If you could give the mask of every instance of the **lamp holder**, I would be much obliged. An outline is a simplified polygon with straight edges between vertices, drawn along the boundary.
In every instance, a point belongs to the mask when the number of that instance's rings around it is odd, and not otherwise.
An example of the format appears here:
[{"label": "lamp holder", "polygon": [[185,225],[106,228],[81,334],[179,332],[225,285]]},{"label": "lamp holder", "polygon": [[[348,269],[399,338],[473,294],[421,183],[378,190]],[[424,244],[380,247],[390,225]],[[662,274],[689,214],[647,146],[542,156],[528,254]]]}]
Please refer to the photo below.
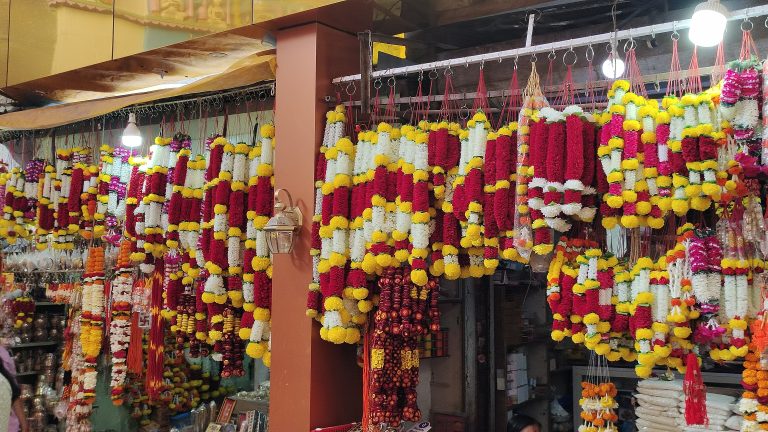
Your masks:
[{"label": "lamp holder", "polygon": [[[289,191],[283,188],[277,188],[274,193],[274,207],[275,213],[281,212],[292,220],[299,229],[302,225],[303,215],[300,209],[293,205],[292,197]],[[284,192],[288,199],[288,205],[281,201],[279,197],[280,192]]]}]

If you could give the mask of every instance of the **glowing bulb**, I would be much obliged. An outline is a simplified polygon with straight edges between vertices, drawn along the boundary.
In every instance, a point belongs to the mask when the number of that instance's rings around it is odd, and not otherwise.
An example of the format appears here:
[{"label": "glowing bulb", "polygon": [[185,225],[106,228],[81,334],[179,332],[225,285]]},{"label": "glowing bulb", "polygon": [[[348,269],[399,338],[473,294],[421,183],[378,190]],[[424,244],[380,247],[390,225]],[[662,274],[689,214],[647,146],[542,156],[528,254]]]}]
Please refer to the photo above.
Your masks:
[{"label": "glowing bulb", "polygon": [[710,47],[718,45],[722,40],[728,18],[728,10],[717,0],[709,0],[701,3],[696,7],[691,20],[691,25],[689,31],[689,38],[695,45],[703,47]]},{"label": "glowing bulb", "polygon": [[122,134],[121,141],[123,146],[128,147],[138,147],[142,145],[142,137],[139,129],[136,124],[136,118],[134,113],[129,113],[128,123],[125,129]]},{"label": "glowing bulb", "polygon": [[607,78],[612,79],[616,79],[620,77],[624,74],[625,69],[625,65],[623,60],[618,57],[618,55],[611,53],[607,59],[603,63],[601,68],[603,75]]}]

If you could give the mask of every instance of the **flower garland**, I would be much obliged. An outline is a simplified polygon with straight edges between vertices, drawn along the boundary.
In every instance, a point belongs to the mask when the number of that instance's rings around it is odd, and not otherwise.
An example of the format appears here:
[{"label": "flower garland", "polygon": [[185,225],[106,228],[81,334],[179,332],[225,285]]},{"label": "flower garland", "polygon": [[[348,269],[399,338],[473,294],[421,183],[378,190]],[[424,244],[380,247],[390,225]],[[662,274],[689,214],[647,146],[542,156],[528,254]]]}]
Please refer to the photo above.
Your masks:
[{"label": "flower garland", "polygon": [[605,212],[602,223],[607,230],[613,228],[617,222],[618,210],[624,205],[623,188],[625,179],[623,170],[622,154],[625,144],[623,136],[623,127],[626,109],[623,104],[623,99],[629,88],[629,83],[622,80],[614,82],[608,95],[610,101],[609,106],[610,120],[605,123],[602,130],[600,144],[598,148],[598,154],[608,184],[607,193],[603,194],[603,199],[607,207],[614,210]]},{"label": "flower garland", "polygon": [[741,430],[750,432],[764,430],[768,428],[768,389],[766,381],[768,378],[768,373],[761,366],[761,355],[753,346],[745,357],[741,384],[744,390],[741,398],[738,404],[738,409],[742,416],[742,423]]},{"label": "flower garland", "polygon": [[197,328],[199,323],[205,321],[206,317],[205,313],[197,308],[199,299],[200,308],[204,308],[202,299],[197,296],[197,282],[201,274],[201,270],[198,260],[202,260],[203,254],[199,248],[202,202],[205,184],[205,171],[206,161],[203,155],[198,155],[193,159],[189,159],[187,163],[187,172],[181,192],[182,201],[178,227],[179,244],[182,254],[181,270],[183,274],[181,280],[183,296],[178,303],[177,308],[181,316],[177,318],[178,333],[190,343],[190,355],[194,357],[198,356],[201,348],[201,344],[206,338],[205,331]]},{"label": "flower garland", "polygon": [[678,239],[675,247],[666,253],[667,270],[669,277],[669,287],[670,305],[667,320],[672,327],[669,339],[672,350],[666,361],[668,366],[676,368],[679,372],[684,373],[685,367],[683,360],[689,351],[693,348],[693,344],[687,339],[692,335],[691,321],[699,317],[698,311],[694,309],[695,299],[692,295],[692,278],[689,254],[690,241],[694,236],[693,224],[687,223],[677,229]]},{"label": "flower garland", "polygon": [[145,273],[151,269],[152,264],[146,264],[147,260],[147,256],[143,247],[144,242],[145,210],[146,207],[143,203],[144,193],[144,185],[146,181],[146,173],[145,169],[147,161],[142,158],[134,157],[130,162],[132,166],[132,171],[129,189],[126,200],[126,216],[124,237],[128,239],[132,242],[131,252],[131,260],[134,264],[138,264],[142,272]]},{"label": "flower garland", "polygon": [[124,239],[120,244],[117,262],[117,273],[111,284],[111,318],[109,326],[109,333],[110,351],[112,358],[111,378],[110,383],[112,403],[118,407],[123,404],[123,392],[128,369],[127,364],[128,349],[131,336],[131,297],[133,286],[133,271],[130,265],[130,242]]},{"label": "flower garland", "polygon": [[653,269],[650,274],[650,291],[653,296],[654,302],[651,307],[653,337],[651,342],[656,364],[664,364],[671,353],[671,346],[668,345],[667,336],[670,330],[666,320],[669,313],[670,299],[669,274],[667,268],[667,259],[665,255],[659,259],[655,264]]},{"label": "flower garland", "polygon": [[[322,217],[323,191],[323,179],[325,175],[326,167],[325,151],[341,137],[329,143],[331,131],[335,130],[334,126],[336,115],[336,111],[328,111],[326,115],[326,123],[323,141],[316,157],[315,164],[314,186],[315,190],[314,211],[312,219],[310,254],[312,258],[312,267],[313,277],[308,289],[306,315],[311,318],[317,318],[321,317],[322,296],[320,289],[320,279],[319,268],[322,243],[320,235],[320,229]],[[252,243],[246,243],[246,254],[250,253]],[[244,294],[248,291],[247,285],[249,281],[245,281]],[[250,189],[254,186],[249,186],[249,212],[251,203],[250,198]],[[359,180],[359,172],[356,172],[355,180]],[[247,233],[248,240],[254,238]],[[354,166],[359,165],[357,157]],[[357,183],[353,190],[358,191]],[[361,221],[356,219],[353,223],[358,223]],[[248,265],[248,258],[243,261]],[[356,230],[360,228],[355,224]]]},{"label": "flower garland", "polygon": [[[540,111],[541,118],[546,120],[546,126],[544,130],[546,134],[546,151],[538,157],[544,158],[545,173],[547,182],[543,192],[543,205],[540,210],[544,218],[546,226],[560,232],[567,231],[571,226],[558,216],[561,212],[561,205],[565,179],[565,166],[566,136],[567,132],[565,120],[565,114],[546,107]],[[548,254],[552,249],[552,245],[535,241],[534,252],[540,255]],[[582,131],[578,130],[578,136],[582,138]]]},{"label": "flower garland", "polygon": [[547,274],[547,302],[553,315],[553,321],[551,333],[551,338],[556,342],[562,341],[565,337],[566,323],[564,315],[561,312],[561,306],[565,300],[570,302],[572,293],[570,288],[572,285],[568,280],[568,297],[566,300],[564,294],[563,285],[566,285],[566,280],[573,278],[573,272],[568,270],[568,264],[566,261],[566,242],[562,238],[555,249],[554,256],[550,264]]},{"label": "flower garland", "polygon": [[[233,166],[228,207],[227,256],[227,293],[232,306],[236,308],[242,308],[244,303],[243,286],[243,243],[246,233],[246,190],[249,179],[249,154],[252,148],[248,144],[241,142],[234,146]],[[271,158],[271,142],[268,142],[268,156],[264,156],[265,151],[262,147],[262,158]]]},{"label": "flower garland", "polygon": [[23,220],[25,200],[23,195],[24,185],[24,178],[19,168],[15,168],[7,175],[5,199],[5,204],[3,208],[3,216],[1,229],[0,233],[6,238],[9,244],[15,244],[19,238],[26,238],[29,234],[24,227]]},{"label": "flower garland", "polygon": [[[249,313],[248,308],[252,311],[253,322],[249,329],[248,338],[249,342],[246,348],[246,353],[253,358],[262,358],[265,365],[269,366],[271,355],[269,349],[270,333],[269,329],[271,301],[271,278],[272,272],[271,259],[266,241],[266,235],[263,229],[269,218],[273,202],[273,171],[272,164],[274,128],[270,123],[261,127],[261,144],[252,150],[251,168],[255,168],[251,173],[251,178],[248,199],[248,204],[246,238],[246,251],[245,260],[247,269],[253,272],[253,292],[252,299],[246,299],[252,306],[247,307],[244,316]],[[247,327],[241,324],[241,329]]]},{"label": "flower garland", "polygon": [[663,105],[668,112],[670,117],[670,127],[669,140],[667,144],[670,153],[669,157],[672,174],[672,187],[673,187],[671,208],[677,216],[681,216],[686,214],[690,207],[690,200],[686,192],[686,188],[689,184],[689,175],[682,149],[682,141],[684,137],[685,121],[685,111],[680,102],[677,98],[668,97],[663,100]]},{"label": "flower garland", "polygon": [[430,209],[429,184],[428,145],[428,136],[426,132],[421,132],[416,135],[413,157],[413,181],[411,225],[410,227],[412,247],[409,263],[411,267],[411,273],[410,277],[413,283],[418,286],[425,286],[428,281],[427,267],[427,257],[430,251],[430,238],[429,227],[431,218]]},{"label": "flower garland", "polygon": [[638,213],[646,216],[646,224],[653,229],[661,229],[664,225],[665,212],[659,206],[661,198],[657,181],[659,174],[659,152],[657,146],[657,121],[659,109],[657,101],[647,99],[637,112],[642,128],[641,139],[643,158],[643,169],[642,176],[645,180],[645,186],[648,190],[638,190]]},{"label": "flower garland", "polygon": [[[651,198],[657,201],[654,205],[657,205],[660,210],[664,214],[671,210],[672,202],[672,193],[671,189],[672,183],[672,168],[668,145],[671,131],[670,126],[671,118],[669,112],[665,110],[658,110],[656,117],[656,144],[657,156],[655,160],[657,167],[657,174],[655,181],[658,198]],[[653,160],[652,156],[649,156],[652,149],[648,148],[645,156]]]},{"label": "flower garland", "polygon": [[534,249],[539,246],[536,253],[540,255],[544,255],[548,253],[548,249],[551,244],[551,231],[547,226],[542,209],[544,206],[544,189],[547,184],[547,178],[546,152],[547,140],[546,125],[543,120],[536,119],[530,126],[530,150],[531,166],[533,170],[534,176],[528,184],[527,190],[528,206],[532,220],[531,227],[533,230],[533,239]]},{"label": "flower garland", "polygon": [[600,431],[603,432],[615,432],[619,430],[615,425],[618,421],[618,415],[614,412],[618,408],[618,404],[615,400],[617,393],[616,386],[610,382],[606,382],[594,383],[585,381],[580,384],[582,389],[579,404],[581,408],[580,418],[584,421],[577,431],[582,432]]},{"label": "flower garland", "polygon": [[436,188],[435,197],[442,211],[441,236],[442,243],[441,252],[445,277],[450,280],[458,279],[462,272],[459,257],[460,242],[459,221],[454,212],[455,189],[464,165],[461,164],[461,149],[465,141],[462,137],[469,134],[461,130],[457,124],[452,123],[444,127],[442,122],[437,128],[437,136],[435,140],[436,162],[442,164],[432,169],[438,169],[445,172],[445,191],[441,189],[439,176],[435,175]]},{"label": "flower garland", "polygon": [[37,250],[45,250],[48,246],[49,235],[55,229],[54,206],[51,200],[53,193],[53,185],[55,177],[55,169],[53,165],[45,163],[42,169],[41,177],[37,193],[37,206],[35,219],[37,227],[35,234]]},{"label": "flower garland", "polygon": [[69,400],[66,421],[68,429],[83,432],[91,430],[91,424],[89,419],[93,409],[92,405],[95,399],[94,394],[90,393],[85,389],[94,389],[96,384],[96,372],[89,367],[85,361],[82,347],[80,343],[81,339],[81,322],[79,310],[76,306],[70,309],[68,322],[71,323],[66,342],[63,364],[71,371],[71,385],[63,391],[62,398],[68,397]]},{"label": "flower garland", "polygon": [[146,207],[145,213],[144,230],[145,239],[143,246],[149,260],[150,255],[156,259],[162,257],[167,249],[164,239],[164,230],[162,225],[163,209],[168,199],[167,190],[170,183],[169,178],[169,166],[173,160],[172,155],[177,153],[177,144],[170,146],[174,139],[158,137],[150,150],[151,156],[146,169],[146,193],[142,200]]},{"label": "flower garland", "polygon": [[484,196],[483,240],[484,251],[483,256],[484,261],[483,263],[486,272],[494,272],[499,264],[499,236],[500,232],[496,221],[494,204],[496,191],[495,186],[496,182],[495,163],[498,135],[494,132],[489,133],[485,151],[484,160],[485,161],[483,174],[485,183],[483,188]]},{"label": "flower garland", "polygon": [[732,360],[737,357],[744,357],[748,351],[747,342],[745,332],[748,326],[746,319],[749,304],[748,279],[749,263],[744,259],[739,259],[745,255],[744,247],[740,245],[738,239],[741,235],[732,224],[725,233],[726,244],[724,256],[721,263],[723,277],[722,292],[722,303],[723,309],[721,315],[728,320],[727,328],[730,332],[728,336],[730,346],[725,353],[725,349],[714,348],[711,352],[711,356],[726,360]]},{"label": "flower garland", "polygon": [[[10,301],[10,311],[13,316],[14,328],[19,329],[23,326],[24,323],[32,323],[35,309],[35,300],[27,295],[19,295]],[[16,292],[20,294],[20,291]]]},{"label": "flower garland", "polygon": [[724,120],[728,121],[733,127],[733,136],[739,148],[739,152],[745,155],[756,156],[760,154],[759,144],[760,137],[755,133],[759,122],[760,109],[758,100],[761,92],[759,67],[760,63],[757,58],[749,58],[744,60],[739,60],[729,63],[722,85],[719,110]]},{"label": "flower garland", "polygon": [[650,258],[644,257],[638,259],[630,274],[632,278],[630,285],[631,289],[632,302],[630,324],[630,329],[634,335],[638,353],[638,364],[635,368],[636,374],[643,379],[649,377],[656,362],[656,355],[653,349],[652,342],[654,335],[652,314],[651,309],[654,299],[653,295],[650,290],[650,276],[654,263]]},{"label": "flower garland", "polygon": [[165,245],[168,249],[164,254],[168,264],[165,269],[167,277],[164,283],[164,293],[165,307],[163,311],[165,318],[172,320],[172,328],[178,329],[180,323],[178,315],[183,294],[185,290],[183,283],[185,275],[183,264],[186,260],[180,248],[180,228],[183,203],[183,190],[187,175],[190,156],[191,137],[177,132],[170,144],[171,150],[169,163],[175,162],[173,168],[168,169],[168,177],[171,181],[170,188],[166,189],[166,208],[163,215],[163,221],[167,221],[167,231],[165,237]]},{"label": "flower garland", "polygon": [[[501,256],[505,259],[513,261],[520,260],[514,242],[514,222],[516,194],[517,175],[516,171],[517,161],[517,152],[518,126],[517,121],[498,129],[498,136],[496,141],[495,162],[495,170],[496,178],[493,208],[493,214],[500,233],[499,246]],[[522,185],[527,190],[526,186]]]},{"label": "flower garland", "polygon": [[104,332],[104,309],[105,305],[104,290],[105,269],[104,264],[104,249],[100,247],[91,247],[88,252],[82,290],[82,311],[80,317],[80,332],[79,339],[84,363],[83,382],[82,391],[86,401],[92,404],[95,398],[97,375],[97,362],[101,349]]},{"label": "flower garland", "polygon": [[716,320],[720,308],[718,304],[722,287],[721,276],[721,264],[723,253],[718,241],[713,232],[707,231],[702,231],[690,239],[689,250],[692,276],[691,280],[697,308],[702,317],[701,321],[695,331],[694,338],[697,343],[709,345],[725,333],[725,329]]},{"label": "flower garland", "polygon": [[[403,125],[400,131],[400,141],[398,147],[398,154],[396,178],[395,182],[396,194],[395,205],[397,206],[392,234],[395,248],[394,258],[397,263],[406,263],[412,246],[409,237],[413,207],[413,193],[414,157],[416,142],[416,129],[409,125]],[[354,210],[350,217],[355,235],[354,241],[361,230],[362,212],[359,199],[359,188],[357,192],[353,188],[352,206]],[[362,174],[362,163],[358,163],[358,159],[356,155],[353,171],[353,184],[356,186],[360,184],[360,174]],[[360,268],[363,257],[357,255],[361,250],[364,254],[364,245],[357,243],[356,257],[351,263],[352,268]],[[431,145],[434,141],[434,137],[430,135],[429,140]],[[349,286],[359,286],[356,283]]]},{"label": "flower garland", "polygon": [[[367,273],[375,270],[375,261],[370,258],[366,262],[366,237],[365,224],[367,208],[365,203],[371,200],[367,197],[366,184],[368,180],[368,166],[371,148],[364,132],[360,132],[352,170],[352,184],[350,193],[349,234],[349,268],[347,273],[346,286],[343,291],[344,302],[351,312],[353,322],[361,326],[367,318],[367,314],[373,307],[367,287]],[[410,199],[408,192],[412,192],[412,155],[414,134],[406,129],[402,134],[399,150],[401,158],[398,162],[397,203],[398,207],[392,236],[395,241],[395,261],[406,262],[408,257],[402,253],[409,250],[408,232],[410,228]],[[356,308],[352,306],[357,302]],[[403,160],[408,158],[410,162]]]},{"label": "flower garland", "polygon": [[582,208],[582,194],[586,187],[582,180],[586,168],[587,160],[591,160],[590,153],[585,153],[586,149],[585,139],[588,133],[584,128],[585,123],[580,116],[583,113],[579,107],[574,106],[565,108],[563,113],[566,114],[566,144],[564,153],[567,159],[565,170],[565,177],[563,201],[561,208],[562,213],[568,216],[573,216],[578,215]]},{"label": "flower garland", "polygon": [[620,220],[621,225],[626,228],[638,228],[643,221],[642,216],[650,211],[649,200],[641,201],[642,196],[648,197],[647,190],[647,185],[644,179],[644,172],[642,162],[643,158],[641,142],[641,134],[642,126],[638,119],[638,112],[645,104],[645,99],[631,92],[627,92],[622,97],[621,102],[624,108],[624,120],[622,124],[623,151],[621,165],[623,177],[623,189],[621,193],[623,201],[622,212]]},{"label": "flower garland", "polygon": [[489,138],[488,132],[490,128],[490,124],[482,111],[478,111],[467,124],[468,134],[468,140],[466,148],[467,154],[464,158],[466,164],[461,192],[463,196],[461,200],[466,203],[466,211],[462,204],[458,209],[466,212],[459,219],[467,223],[460,242],[462,247],[466,248],[482,246],[483,195],[483,176],[484,160],[487,142]]},{"label": "flower garland", "polygon": [[[227,267],[227,250],[226,246],[227,226],[227,207],[229,200],[231,174],[234,148],[224,137],[217,137],[210,144],[210,156],[208,168],[206,172],[206,181],[201,228],[203,228],[201,249],[204,253],[205,267],[208,273],[205,283],[205,291],[202,299],[204,303],[209,304],[215,303],[221,305],[225,303],[228,297],[224,284],[223,272]],[[211,315],[211,320],[221,321]]]},{"label": "flower garland", "polygon": [[397,152],[396,146],[397,138],[392,136],[393,132],[399,133],[399,129],[392,129],[391,125],[381,122],[377,127],[376,133],[371,132],[366,136],[371,144],[372,163],[369,167],[370,172],[372,193],[370,200],[371,209],[370,216],[365,218],[366,242],[371,244],[364,260],[368,262],[363,268],[369,269],[373,267],[378,269],[387,267],[392,264],[393,254],[390,236],[393,226],[395,214],[395,204],[394,187],[389,189],[389,182],[390,174],[395,175],[396,171],[395,156]]},{"label": "flower garland", "polygon": [[535,123],[538,119],[538,111],[548,105],[539,85],[539,76],[534,67],[525,88],[518,126],[517,140],[516,193],[514,228],[515,247],[522,262],[527,263],[534,243],[532,220],[538,219],[537,215],[533,215],[529,203],[531,191],[530,181],[535,173],[531,156],[532,137],[531,122]]},{"label": "flower garland", "polygon": [[[327,262],[329,266],[327,284],[321,284],[325,310],[321,332],[321,337],[337,344],[343,343],[348,340],[352,343],[359,339],[359,331],[349,325],[349,314],[344,304],[342,297],[346,281],[346,264],[348,259],[347,230],[349,223],[350,191],[352,184],[352,160],[354,156],[354,146],[348,138],[342,138],[330,149],[326,153],[326,159],[330,162],[327,166],[332,166],[334,171],[331,209],[329,224],[321,227],[331,231],[329,238],[330,242],[330,251]],[[385,206],[382,200],[379,211],[374,211],[376,220],[380,217],[383,225]],[[383,231],[377,231],[382,235],[376,234],[378,240],[382,240]],[[380,175],[386,176],[386,172],[379,170]],[[383,192],[378,197],[385,201]],[[390,138],[387,132],[385,142]]]}]

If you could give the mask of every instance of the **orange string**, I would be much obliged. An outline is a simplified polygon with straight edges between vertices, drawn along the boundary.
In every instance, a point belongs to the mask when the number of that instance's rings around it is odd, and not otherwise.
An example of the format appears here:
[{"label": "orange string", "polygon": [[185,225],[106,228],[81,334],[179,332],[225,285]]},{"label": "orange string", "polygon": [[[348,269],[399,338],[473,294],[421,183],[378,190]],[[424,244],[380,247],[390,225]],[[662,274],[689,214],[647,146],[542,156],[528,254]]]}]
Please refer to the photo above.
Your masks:
[{"label": "orange string", "polygon": [[722,80],[725,74],[725,68],[724,43],[725,42],[721,41],[718,46],[716,53],[715,63],[714,64],[712,74],[712,86]]},{"label": "orange string", "polygon": [[142,330],[139,326],[139,312],[133,312],[131,318],[131,327],[129,347],[127,357],[127,364],[128,372],[138,375],[141,375],[143,368]]},{"label": "orange string", "polygon": [[687,88],[688,92],[693,93],[700,93],[702,89],[701,77],[699,73],[699,67],[697,51],[697,48],[694,44],[694,49],[692,54],[691,61],[689,66]]},{"label": "orange string", "polygon": [[670,71],[666,91],[666,96],[682,96],[682,86],[681,69],[678,51],[678,39],[672,36],[672,57],[670,67]]}]

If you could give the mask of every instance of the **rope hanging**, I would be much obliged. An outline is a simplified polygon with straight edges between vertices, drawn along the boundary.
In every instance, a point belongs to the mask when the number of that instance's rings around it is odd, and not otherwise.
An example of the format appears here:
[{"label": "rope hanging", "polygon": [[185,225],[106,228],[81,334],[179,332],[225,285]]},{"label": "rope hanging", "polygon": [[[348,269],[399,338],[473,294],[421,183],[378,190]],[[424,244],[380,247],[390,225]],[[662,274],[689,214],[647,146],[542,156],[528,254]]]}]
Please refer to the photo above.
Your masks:
[{"label": "rope hanging", "polygon": [[698,93],[702,92],[702,86],[701,77],[699,73],[699,67],[697,49],[695,45],[694,48],[691,59],[688,69],[687,91],[691,93]]},{"label": "rope hanging", "polygon": [[521,102],[521,93],[519,85],[517,58],[515,60],[512,77],[509,82],[508,89],[504,95],[502,106],[497,123],[496,128],[497,129],[501,128],[504,124],[508,124],[517,120],[517,115]]},{"label": "rope hanging", "polygon": [[453,71],[449,68],[444,72],[445,82],[443,95],[443,99],[441,104],[439,116],[441,120],[447,121],[449,122],[453,120],[457,111],[457,103],[452,98],[454,91],[452,80]]},{"label": "rope hanging", "polygon": [[637,44],[633,39],[629,39],[625,44],[625,53],[626,75],[627,78],[630,83],[631,91],[646,98],[647,96],[647,92],[642,78],[642,74],[638,65],[635,50]]},{"label": "rope hanging", "polygon": [[487,88],[484,76],[484,66],[485,65],[481,64],[479,72],[478,85],[477,84],[476,94],[475,98],[473,102],[473,111],[481,110],[486,113],[487,117],[490,119],[489,107],[488,105]]},{"label": "rope hanging", "polygon": [[678,44],[679,36],[676,31],[671,35],[672,43],[672,55],[665,96],[669,96],[678,97],[682,96],[684,90],[684,86],[681,74],[681,69],[678,50]]},{"label": "rope hanging", "polygon": [[566,74],[555,102],[555,105],[565,106],[577,104],[576,103],[572,69],[576,61],[575,57],[573,63],[568,63],[566,59],[568,53],[572,53],[574,51],[570,50],[563,55],[563,61],[566,66]]},{"label": "rope hanging", "polygon": [[753,56],[760,58],[760,55],[757,46],[754,42],[751,33],[753,26],[752,22],[745,18],[741,25],[742,35],[742,39],[740,53],[740,60],[744,61],[749,59]]},{"label": "rope hanging", "polygon": [[587,74],[585,86],[585,94],[586,98],[585,103],[589,103],[591,111],[596,111],[597,109],[596,103],[597,77],[593,62],[594,58],[594,51],[590,45],[587,50],[586,59],[587,57]]},{"label": "rope hanging", "polygon": [[713,66],[711,77],[711,82],[713,85],[721,81],[724,77],[726,68],[725,67],[724,43],[722,40],[718,45],[716,53],[715,62]]}]

